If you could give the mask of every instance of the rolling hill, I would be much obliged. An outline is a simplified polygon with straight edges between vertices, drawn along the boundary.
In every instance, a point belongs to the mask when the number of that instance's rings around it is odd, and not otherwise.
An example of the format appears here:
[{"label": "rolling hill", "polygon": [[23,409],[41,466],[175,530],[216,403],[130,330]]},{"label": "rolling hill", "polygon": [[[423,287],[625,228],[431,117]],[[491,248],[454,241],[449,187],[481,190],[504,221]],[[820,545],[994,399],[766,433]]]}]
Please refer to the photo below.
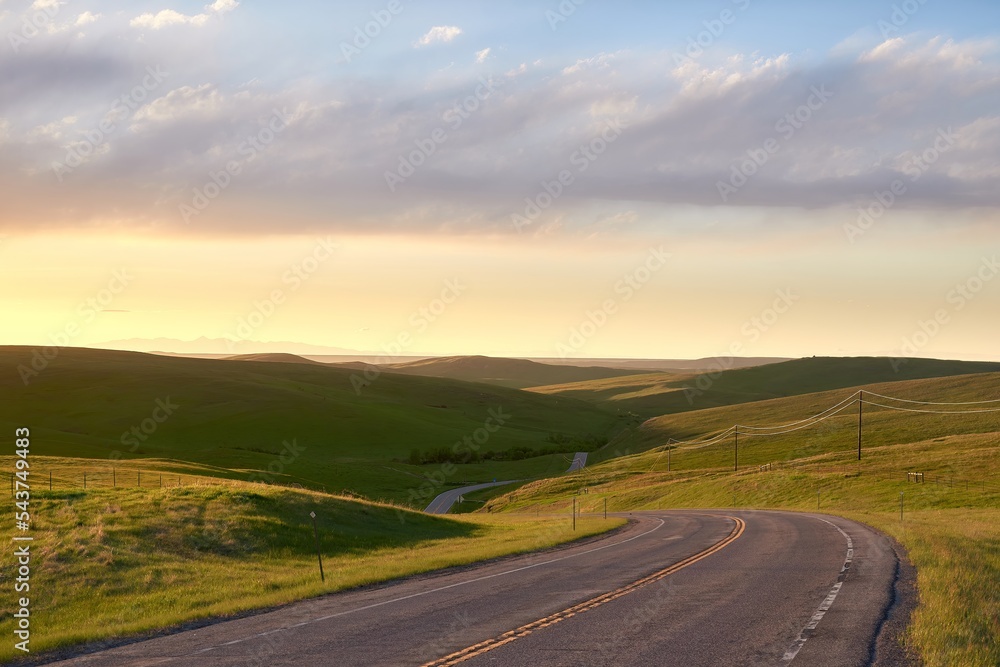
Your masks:
[{"label": "rolling hill", "polygon": [[387,372],[479,382],[514,388],[525,388],[537,386],[627,376],[643,372],[638,370],[618,369],[593,366],[554,365],[521,359],[487,357],[483,356],[456,356],[434,358],[382,366]]},{"label": "rolling hill", "polygon": [[[874,384],[658,416],[619,438],[607,448],[591,455],[591,461],[605,461],[620,455],[640,453],[664,445],[670,440],[690,442],[724,431],[736,424],[740,424],[740,465],[752,466],[833,452],[855,453],[858,415],[857,401],[848,403],[838,414],[813,426],[773,436],[753,436],[754,428],[791,424],[820,413],[848,399],[859,389],[904,400],[949,402],[1000,400],[1000,373],[983,373]],[[971,412],[965,415],[933,414],[934,407],[870,397],[871,401],[898,408],[932,410],[928,413],[901,411],[866,404],[863,416],[863,447],[877,447],[947,436],[990,433],[1000,430],[1000,412]],[[705,447],[677,446],[672,455],[674,470],[732,466],[734,438]],[[983,408],[1000,408],[999,403],[977,406]],[[971,405],[963,409],[974,410],[978,407]]]},{"label": "rolling hill", "polygon": [[760,366],[696,375],[685,374],[675,375],[660,373],[630,376],[618,379],[590,381],[559,385],[532,387],[531,391],[580,399],[616,411],[631,411],[645,417],[676,413],[877,383],[1000,371],[1000,363],[937,360],[931,359],[907,359],[895,364],[889,358],[873,357],[841,358],[813,357]]},{"label": "rolling hill", "polygon": [[[1000,606],[1000,554],[997,527],[1000,523],[1000,484],[995,473],[1000,465],[1000,372],[970,374],[848,386],[833,390],[659,416],[589,457],[594,464],[572,475],[532,482],[520,488],[477,497],[486,512],[559,513],[578,507],[582,513],[600,516],[605,506],[612,512],[681,508],[775,509],[844,516],[871,525],[900,543],[897,552],[916,568],[917,607],[900,639],[909,664],[990,666],[1000,664],[996,611]],[[740,423],[738,471],[734,471],[737,440],[731,435],[705,446],[681,443],[668,450],[662,447],[670,438],[687,440],[722,431]],[[831,384],[848,382],[859,375],[872,376],[859,360],[846,360],[840,369],[824,360]],[[944,373],[977,365],[931,362],[912,365],[915,373]],[[818,385],[816,379],[777,375],[783,391]],[[861,461],[857,458],[858,406],[854,396],[865,389]],[[844,413],[816,423],[807,419],[843,401]],[[781,426],[776,435],[752,437],[750,427]],[[943,403],[934,406],[897,400]]]},{"label": "rolling hill", "polygon": [[737,369],[768,365],[793,360],[787,357],[706,357],[697,359],[636,359],[614,358],[532,358],[537,362],[556,365],[577,365],[598,366],[608,368],[633,370],[643,372],[698,373],[714,371],[721,368]]},{"label": "rolling hill", "polygon": [[[567,449],[604,439],[617,429],[618,419],[589,404],[571,398],[542,395],[483,384],[386,373],[365,379],[358,371],[317,364],[177,358],[139,353],[67,348],[44,365],[36,359],[37,375],[27,375],[27,386],[19,373],[32,365],[33,348],[0,347],[0,425],[7,430],[29,425],[34,435],[35,455],[82,457],[109,464],[118,458],[176,459],[236,471],[245,478],[255,476],[317,488],[346,489],[368,496],[421,504],[427,494],[445,485],[489,480],[496,477],[523,478],[565,470],[564,456],[556,454],[522,460],[503,460],[503,453],[513,450]],[[466,438],[476,438],[477,448],[501,453],[493,460],[450,467],[405,464],[411,454],[449,448]],[[423,495],[413,498],[416,487]]]},{"label": "rolling hill", "polygon": [[242,361],[274,362],[281,363],[300,363],[305,364],[324,365],[320,362],[316,361],[292,354],[284,353],[259,353],[255,354],[246,354],[224,357],[225,360]]}]

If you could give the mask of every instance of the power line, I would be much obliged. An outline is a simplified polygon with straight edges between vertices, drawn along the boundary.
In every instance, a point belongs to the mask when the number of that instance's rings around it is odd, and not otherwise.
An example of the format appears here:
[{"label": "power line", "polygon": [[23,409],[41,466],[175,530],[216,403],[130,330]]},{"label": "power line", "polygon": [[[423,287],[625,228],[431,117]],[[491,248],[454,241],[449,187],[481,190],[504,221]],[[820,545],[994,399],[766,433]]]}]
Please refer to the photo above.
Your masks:
[{"label": "power line", "polygon": [[845,407],[854,403],[861,392],[856,392],[830,408],[808,418],[786,424],[774,426],[759,427],[744,425],[737,425],[738,428],[754,430],[779,430],[794,426],[815,420],[816,424],[831,416],[831,410],[835,414]]},{"label": "power line", "polygon": [[820,423],[839,414],[849,407],[850,407],[857,401],[852,401],[852,402],[844,405],[840,405],[838,411],[829,414],[813,422],[785,430],[768,433],[753,433],[741,432],[741,434],[751,437],[760,436],[769,436],[786,434],[805,429]]},{"label": "power line", "polygon": [[927,410],[894,406],[868,401],[864,401],[865,404],[871,405],[891,410],[915,413],[932,414],[944,414],[949,415],[968,414],[1000,413],[1000,408],[988,409],[948,411],[938,410]]},{"label": "power line", "polygon": [[692,445],[684,449],[697,449],[714,444],[719,441],[727,438],[731,434],[732,434],[737,427],[734,426],[727,429],[709,440],[705,441],[693,440],[695,441],[679,441],[674,444],[685,445]]},{"label": "power line", "polygon": [[953,402],[938,402],[915,400],[898,398],[882,395],[874,392],[868,391],[869,394],[883,399],[914,404],[946,406],[976,405],[987,404],[1000,403],[1000,399],[987,400],[983,401]]},{"label": "power line", "polygon": [[889,410],[923,414],[938,414],[947,415],[1000,413],[1000,408],[961,410],[933,410],[901,407],[865,400],[864,393],[889,401],[895,401],[918,405],[941,406],[967,406],[1000,403],[1000,399],[980,401],[954,402],[939,402],[904,399],[887,396],[864,390],[859,390],[829,408],[809,417],[785,424],[770,426],[753,426],[737,424],[715,435],[688,441],[671,440],[662,449],[661,453],[672,445],[679,449],[693,450],[710,446],[728,438],[733,433],[737,439],[740,434],[751,437],[773,436],[786,434],[809,428],[840,414],[849,407],[857,403],[860,407],[865,404]]}]

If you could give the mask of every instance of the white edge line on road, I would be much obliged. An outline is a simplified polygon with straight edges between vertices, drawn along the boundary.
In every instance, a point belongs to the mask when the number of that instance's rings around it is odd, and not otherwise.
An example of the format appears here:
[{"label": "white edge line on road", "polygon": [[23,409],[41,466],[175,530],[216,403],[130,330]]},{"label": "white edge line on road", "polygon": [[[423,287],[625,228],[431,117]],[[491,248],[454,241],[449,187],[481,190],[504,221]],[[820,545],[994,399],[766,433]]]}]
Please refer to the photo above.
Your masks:
[{"label": "white edge line on road", "polygon": [[813,517],[833,527],[845,537],[847,544],[847,549],[845,561],[836,582],[827,596],[813,615],[810,620],[784,655],[781,664],[786,665],[793,661],[808,639],[808,635],[816,628],[836,599],[843,585],[847,573],[853,561],[853,540],[845,531],[835,524],[825,519]]},{"label": "white edge line on road", "polygon": [[578,557],[621,545],[633,541],[657,531],[665,525],[665,521],[658,517],[652,517],[660,522],[657,526],[648,531],[623,540],[584,551],[494,574],[482,576],[433,589],[379,602],[356,608],[303,621],[292,625],[270,630],[202,649],[190,654],[165,658],[163,662],[182,659],[187,657],[204,653],[223,647],[241,643],[296,628],[404,601],[478,582],[508,575]]}]

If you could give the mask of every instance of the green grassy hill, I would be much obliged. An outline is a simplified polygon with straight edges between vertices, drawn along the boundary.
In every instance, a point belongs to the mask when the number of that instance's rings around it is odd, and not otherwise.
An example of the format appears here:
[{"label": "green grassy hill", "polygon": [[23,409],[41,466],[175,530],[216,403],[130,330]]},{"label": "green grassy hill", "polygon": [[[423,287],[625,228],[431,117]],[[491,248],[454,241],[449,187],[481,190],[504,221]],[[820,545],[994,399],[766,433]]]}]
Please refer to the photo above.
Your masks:
[{"label": "green grassy hill", "polygon": [[[447,448],[466,437],[484,439],[480,450],[551,449],[557,441],[564,450],[609,436],[620,421],[587,403],[564,397],[551,397],[489,385],[385,373],[363,386],[364,378],[358,371],[315,364],[175,358],[137,353],[66,348],[25,386],[17,366],[31,364],[31,348],[0,347],[0,429],[30,426],[37,455],[84,457],[106,462],[116,457],[175,459],[232,470],[247,477],[268,470],[276,481],[297,482],[311,488],[346,489],[371,497],[418,503],[429,493],[428,480],[439,486],[501,478],[519,479],[560,472],[568,466],[561,454],[516,461],[490,461],[452,467],[405,464],[411,453]],[[492,414],[501,416],[503,425],[490,434],[483,430]],[[413,499],[412,491],[421,486],[421,498]]]},{"label": "green grassy hill", "polygon": [[553,395],[561,395],[595,403],[607,409],[631,411],[646,417],[804,394],[869,384],[977,373],[1000,372],[1000,363],[934,360],[930,359],[905,359],[895,365],[889,358],[860,357],[856,358],[835,358],[813,357],[748,368],[722,371],[712,374],[688,375],[652,374],[640,375],[609,381],[592,381],[560,386],[534,387],[532,391]]},{"label": "green grassy hill", "polygon": [[662,414],[663,407],[675,397],[669,396],[683,391],[682,386],[697,376],[689,374],[661,372],[639,374],[613,378],[530,387],[529,391],[547,395],[564,396],[593,403],[611,411],[620,412],[630,412],[646,417]]},{"label": "green grassy hill", "polygon": [[227,360],[246,361],[277,362],[282,363],[297,363],[319,365],[323,363],[297,355],[284,353],[256,353],[254,354],[246,354],[223,357]]},{"label": "green grassy hill", "polygon": [[[856,402],[850,404],[839,414],[809,428],[774,436],[753,436],[751,427],[768,427],[792,423],[822,412],[848,398],[860,389],[902,399],[938,401],[972,401],[1000,399],[1000,372],[876,384],[660,416],[649,420],[617,439],[607,447],[590,455],[592,462],[605,461],[619,455],[640,453],[667,444],[669,440],[686,441],[700,440],[711,434],[722,432],[736,424],[741,426],[739,459],[742,466],[753,466],[830,452],[846,451],[856,453],[858,410]],[[879,446],[958,434],[990,433],[1000,428],[1000,413],[972,413],[964,415],[914,414],[865,405],[863,417],[863,446]],[[725,468],[733,464],[734,437],[707,447],[676,446],[671,455],[673,469]],[[899,407],[921,407],[901,403],[881,401]],[[883,400],[869,397],[876,402]]]},{"label": "green grassy hill", "polygon": [[[839,514],[871,525],[901,542],[917,570],[919,603],[902,643],[916,663],[934,667],[991,667],[1000,664],[1000,619],[1000,478],[1000,413],[918,414],[865,406],[862,460],[857,460],[857,404],[849,406],[847,413],[802,430],[773,437],[740,437],[739,472],[733,472],[733,438],[699,449],[682,445],[670,451],[669,468],[665,449],[651,449],[670,437],[688,439],[738,424],[764,426],[787,424],[812,416],[852,395],[859,388],[898,398],[944,402],[1000,400],[1000,372],[878,384],[667,415],[649,421],[639,430],[590,457],[596,464],[571,475],[533,482],[510,492],[476,496],[488,512],[567,512],[575,500],[584,513],[601,514],[606,499],[610,511],[714,507],[746,509],[781,509]],[[843,369],[830,368],[831,382],[846,382],[858,372],[858,364],[847,363]],[[922,372],[956,370],[941,363],[928,365]],[[907,472],[924,472],[924,483],[908,482]],[[968,410],[998,408],[996,404],[964,407]],[[904,506],[904,519],[898,515],[901,493]],[[954,410],[958,407],[930,406],[926,409]],[[919,405],[894,403],[912,409]]]},{"label": "green grassy hill", "polygon": [[459,356],[428,359],[385,366],[385,370],[390,372],[486,383],[515,388],[523,388],[545,385],[633,375],[644,371],[609,368],[594,366],[551,365],[522,359],[500,358],[481,356]]},{"label": "green grassy hill", "polygon": [[[564,518],[496,517],[441,518],[396,507],[306,491],[240,483],[225,486],[192,477],[188,486],[160,489],[112,488],[45,491],[36,487],[32,493],[32,629],[32,654],[89,641],[113,639],[159,630],[198,619],[229,615],[441,568],[547,547],[608,530],[623,522],[596,520],[580,521],[576,532]],[[14,595],[0,597],[0,632],[11,638],[14,625]],[[310,512],[316,513],[327,581],[321,583]],[[16,561],[7,557],[0,565],[0,578],[9,582],[15,577]],[[0,663],[21,655],[10,640],[0,645]],[[14,532],[13,520],[0,527],[0,538],[9,544]],[[88,467],[88,461],[59,460],[62,468]],[[13,457],[0,459],[4,470],[13,469]]]}]

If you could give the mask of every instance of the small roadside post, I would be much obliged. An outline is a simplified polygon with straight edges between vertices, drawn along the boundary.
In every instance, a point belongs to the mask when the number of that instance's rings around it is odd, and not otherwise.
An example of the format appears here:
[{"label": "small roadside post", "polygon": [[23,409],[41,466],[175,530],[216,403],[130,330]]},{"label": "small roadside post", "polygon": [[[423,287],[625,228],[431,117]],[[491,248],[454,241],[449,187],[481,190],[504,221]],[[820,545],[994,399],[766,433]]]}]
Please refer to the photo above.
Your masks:
[{"label": "small roadside post", "polygon": [[573,501],[572,509],[573,525],[573,529],[575,532],[576,528],[576,500],[574,496]]},{"label": "small roadside post", "polygon": [[604,518],[606,521],[607,517],[607,498],[604,498]]},{"label": "small roadside post", "polygon": [[903,519],[904,499],[904,492],[900,492],[899,497],[899,504],[900,520],[902,523]]},{"label": "small roadside post", "polygon": [[315,511],[311,511],[310,516],[312,520],[314,529],[314,535],[316,544],[319,567],[322,582],[325,582],[325,577],[324,573],[319,539],[318,536],[318,530]]}]

